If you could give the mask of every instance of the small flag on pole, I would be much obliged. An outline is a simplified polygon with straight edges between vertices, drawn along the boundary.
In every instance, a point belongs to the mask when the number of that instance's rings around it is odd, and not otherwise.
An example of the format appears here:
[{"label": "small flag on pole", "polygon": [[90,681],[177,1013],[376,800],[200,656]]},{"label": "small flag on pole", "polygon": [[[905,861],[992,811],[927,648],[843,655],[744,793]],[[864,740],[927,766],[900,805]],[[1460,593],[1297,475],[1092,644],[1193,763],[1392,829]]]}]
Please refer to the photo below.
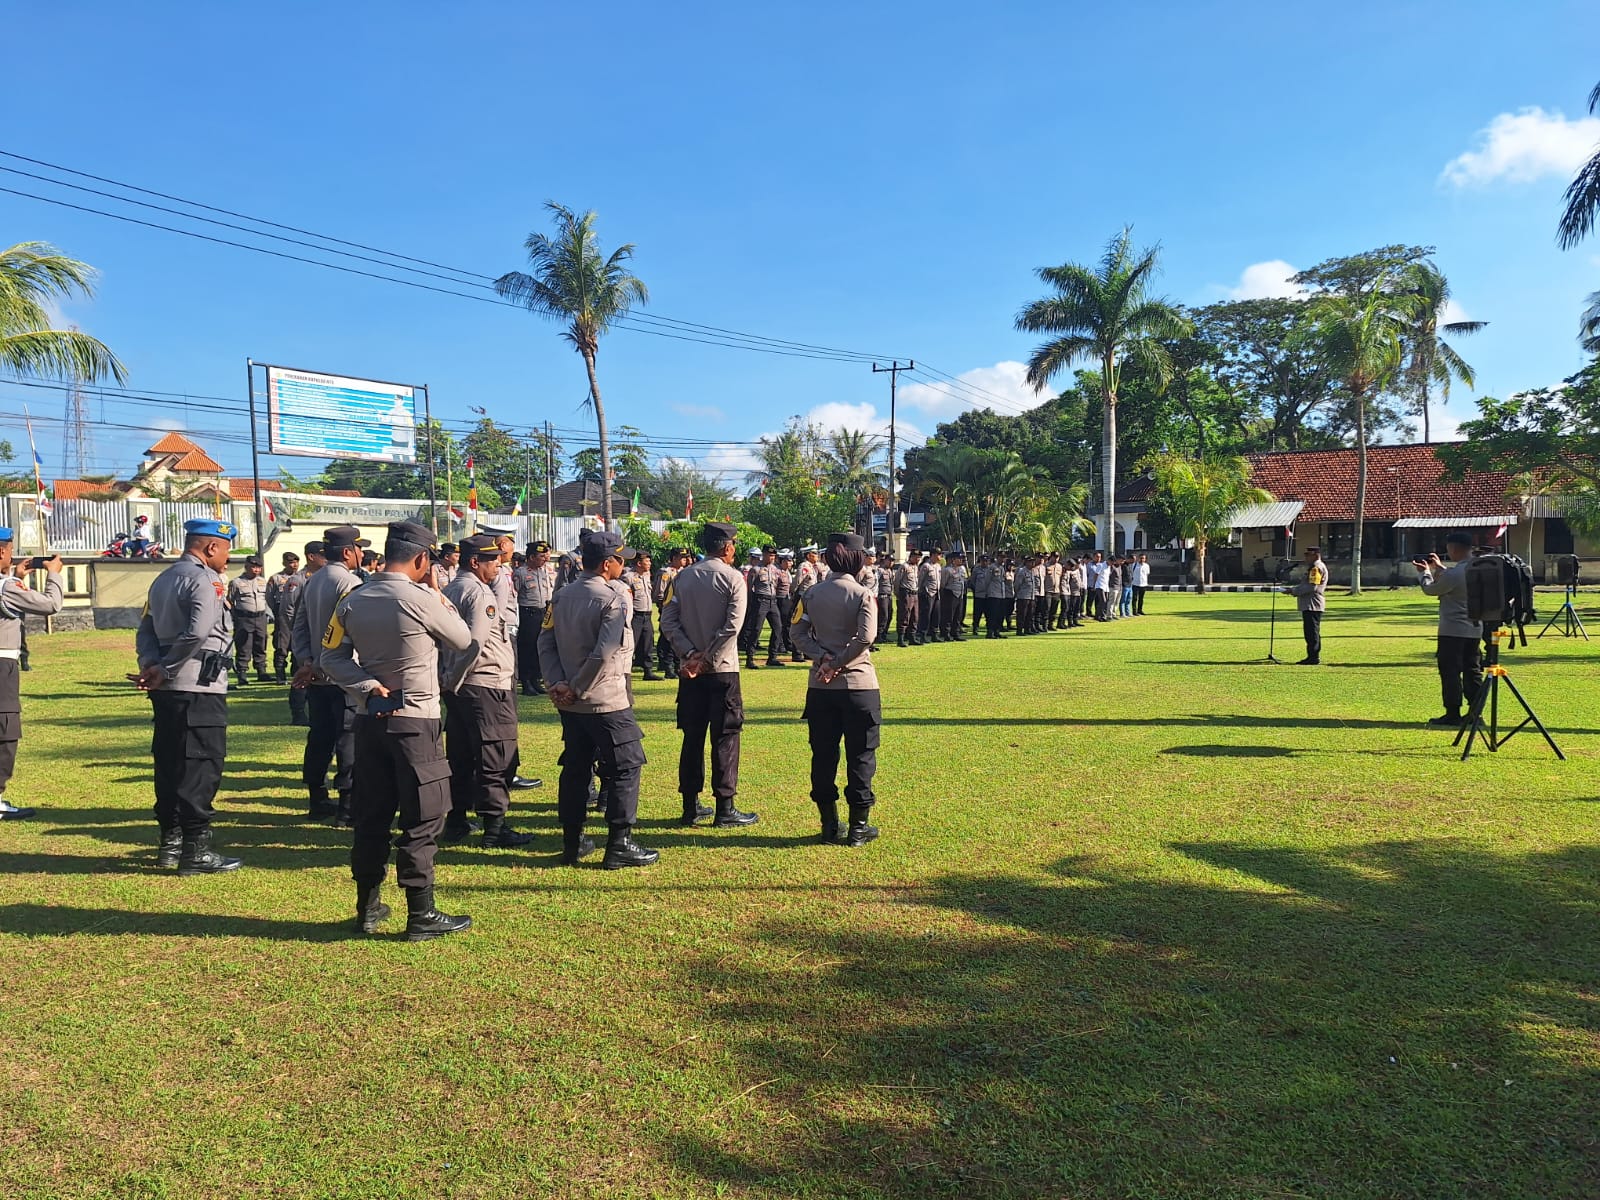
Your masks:
[{"label": "small flag on pole", "polygon": [[768,479],[763,476],[760,486],[760,496],[763,501],[767,498]]},{"label": "small flag on pole", "polygon": [[269,523],[276,523],[277,518],[270,500],[263,496],[263,504],[266,518]]},{"label": "small flag on pole", "polygon": [[469,475],[469,485],[467,499],[467,507],[471,514],[472,532],[476,533],[476,522],[478,507],[478,496],[476,486],[474,460],[469,456],[466,465]]},{"label": "small flag on pole", "polygon": [[1508,521],[1502,519],[1498,527],[1494,536],[1498,539],[1504,536],[1508,528]]},{"label": "small flag on pole", "polygon": [[638,518],[641,500],[640,494],[640,490],[637,486],[633,492],[630,504],[630,517]]},{"label": "small flag on pole", "polygon": [[31,423],[31,416],[25,407],[25,420],[33,459],[36,487],[36,507],[41,516],[48,517],[54,510],[42,481],[42,471],[43,463],[35,444]]},{"label": "small flag on pole", "polygon": [[694,499],[691,485],[687,493],[685,509],[685,519],[692,519],[693,515]]},{"label": "small flag on pole", "polygon": [[821,497],[823,493],[823,487],[822,480],[819,478],[815,480],[815,494],[817,497]]},{"label": "small flag on pole", "polygon": [[519,492],[511,516],[516,517],[522,515],[527,488],[525,484]]}]

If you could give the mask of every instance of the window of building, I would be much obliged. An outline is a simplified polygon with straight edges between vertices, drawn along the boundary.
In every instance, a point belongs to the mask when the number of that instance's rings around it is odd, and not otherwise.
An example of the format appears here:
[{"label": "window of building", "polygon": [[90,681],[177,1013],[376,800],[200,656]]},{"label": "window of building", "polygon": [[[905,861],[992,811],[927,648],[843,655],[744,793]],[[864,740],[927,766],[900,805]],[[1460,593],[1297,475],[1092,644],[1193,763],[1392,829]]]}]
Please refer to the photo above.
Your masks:
[{"label": "window of building", "polygon": [[1546,518],[1544,524],[1544,537],[1543,554],[1549,555],[1571,554],[1575,552],[1573,531],[1563,518]]}]

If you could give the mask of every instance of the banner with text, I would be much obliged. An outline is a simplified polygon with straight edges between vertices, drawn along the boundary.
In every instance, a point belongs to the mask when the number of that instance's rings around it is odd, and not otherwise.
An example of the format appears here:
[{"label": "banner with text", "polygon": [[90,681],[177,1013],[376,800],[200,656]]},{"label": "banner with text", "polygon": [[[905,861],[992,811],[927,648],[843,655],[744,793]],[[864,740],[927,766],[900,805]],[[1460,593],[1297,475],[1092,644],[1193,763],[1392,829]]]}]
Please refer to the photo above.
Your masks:
[{"label": "banner with text", "polygon": [[413,464],[417,457],[417,422],[415,393],[410,386],[267,366],[269,453]]}]

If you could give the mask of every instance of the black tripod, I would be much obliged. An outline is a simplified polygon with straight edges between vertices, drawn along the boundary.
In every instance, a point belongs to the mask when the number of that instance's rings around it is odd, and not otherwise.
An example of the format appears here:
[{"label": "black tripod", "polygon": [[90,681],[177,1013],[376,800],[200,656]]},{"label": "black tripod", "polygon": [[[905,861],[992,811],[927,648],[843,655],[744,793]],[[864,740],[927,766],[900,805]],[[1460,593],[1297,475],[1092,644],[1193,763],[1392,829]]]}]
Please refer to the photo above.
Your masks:
[{"label": "black tripod", "polygon": [[1564,603],[1552,616],[1537,637],[1541,638],[1560,622],[1560,631],[1564,637],[1582,636],[1585,641],[1590,640],[1572,602],[1576,593],[1576,585],[1569,583],[1566,587]]},{"label": "black tripod", "polygon": [[[1498,628],[1486,627],[1485,642],[1488,656],[1483,679],[1468,714],[1452,745],[1460,745],[1465,738],[1461,760],[1465,761],[1472,751],[1474,738],[1480,738],[1487,749],[1493,753],[1529,724],[1535,726],[1558,758],[1564,761],[1565,756],[1510,678],[1506,668],[1499,663],[1500,641],[1505,637],[1515,635]],[[1523,720],[1502,735],[1499,731],[1499,689],[1502,681],[1526,715]],[[1486,705],[1488,709],[1488,721],[1483,720]]]}]

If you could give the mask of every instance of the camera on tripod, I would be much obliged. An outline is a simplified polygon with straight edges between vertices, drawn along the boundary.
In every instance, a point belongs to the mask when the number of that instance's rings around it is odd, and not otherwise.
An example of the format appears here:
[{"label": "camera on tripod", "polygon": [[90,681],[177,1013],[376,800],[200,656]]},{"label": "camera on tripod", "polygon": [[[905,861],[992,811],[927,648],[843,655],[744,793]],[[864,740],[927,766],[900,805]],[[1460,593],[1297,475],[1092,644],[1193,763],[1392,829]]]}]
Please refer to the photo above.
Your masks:
[{"label": "camera on tripod", "polygon": [[1567,587],[1573,587],[1578,584],[1580,567],[1578,556],[1574,554],[1565,554],[1556,557],[1556,563],[1558,582]]}]

